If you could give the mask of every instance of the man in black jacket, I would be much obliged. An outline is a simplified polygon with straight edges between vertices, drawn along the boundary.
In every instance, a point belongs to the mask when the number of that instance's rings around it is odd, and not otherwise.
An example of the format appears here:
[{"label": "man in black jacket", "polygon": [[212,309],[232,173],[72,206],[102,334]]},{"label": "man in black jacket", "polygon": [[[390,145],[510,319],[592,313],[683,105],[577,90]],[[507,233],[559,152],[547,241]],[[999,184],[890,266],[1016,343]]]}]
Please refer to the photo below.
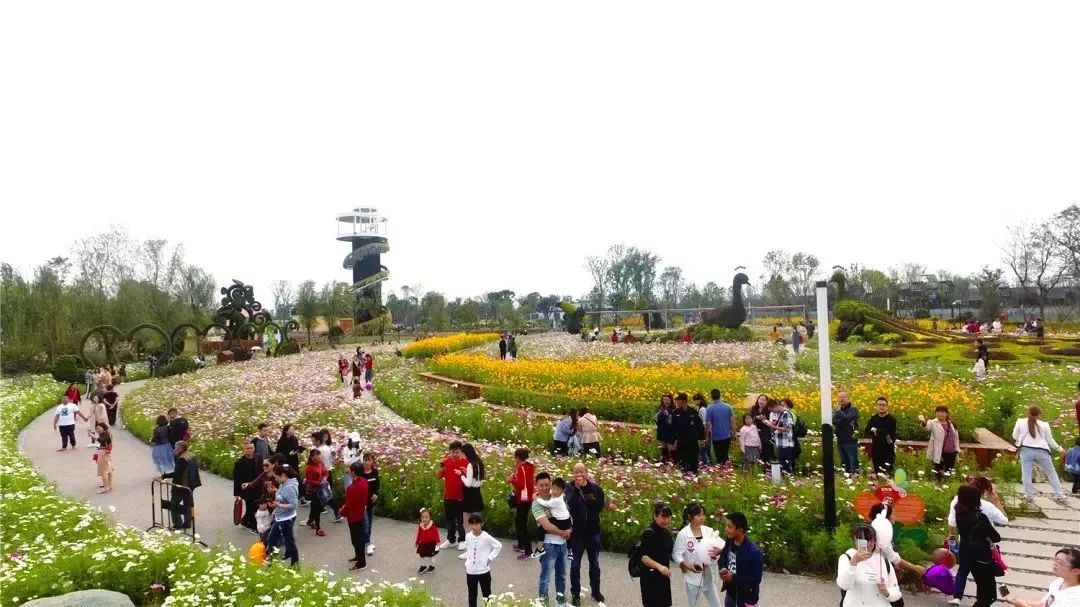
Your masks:
[{"label": "man in black jacket", "polygon": [[704,424],[698,412],[690,410],[687,406],[688,400],[686,393],[679,393],[675,400],[676,408],[671,414],[670,422],[676,445],[676,456],[680,466],[684,472],[698,472],[699,449],[704,446],[705,436]]},{"label": "man in black jacket", "polygon": [[261,492],[251,486],[243,487],[252,483],[261,472],[261,463],[255,456],[255,446],[251,441],[243,444],[243,455],[234,463],[234,497],[244,501],[244,513],[240,524],[257,534],[257,527],[254,515],[257,507],[256,499]]},{"label": "man in black jacket", "polygon": [[599,603],[605,602],[600,587],[600,516],[606,506],[605,495],[601,487],[588,479],[588,472],[584,463],[577,463],[573,469],[573,482],[566,491],[567,504],[574,524],[570,541],[570,547],[573,557],[570,569],[572,603],[575,607],[580,605],[581,582],[580,577],[581,563],[583,554],[587,554],[589,562],[589,576],[592,598]]},{"label": "man in black jacket", "polygon": [[170,408],[167,412],[167,416],[169,420],[168,429],[169,444],[175,448],[177,442],[186,440],[185,435],[187,434],[189,427],[187,420],[179,415],[176,408]]},{"label": "man in black jacket", "polygon": [[174,486],[172,490],[170,499],[173,527],[177,529],[190,529],[192,524],[193,496],[193,491],[201,485],[198,460],[187,448],[187,442],[180,440],[174,445],[175,467],[173,472],[161,475],[161,479],[172,478]]},{"label": "man in black jacket", "polygon": [[897,438],[897,425],[896,420],[889,412],[888,400],[883,396],[879,396],[876,402],[877,413],[869,419],[864,432],[872,441],[872,459],[874,472],[892,476],[895,460],[895,445]]}]

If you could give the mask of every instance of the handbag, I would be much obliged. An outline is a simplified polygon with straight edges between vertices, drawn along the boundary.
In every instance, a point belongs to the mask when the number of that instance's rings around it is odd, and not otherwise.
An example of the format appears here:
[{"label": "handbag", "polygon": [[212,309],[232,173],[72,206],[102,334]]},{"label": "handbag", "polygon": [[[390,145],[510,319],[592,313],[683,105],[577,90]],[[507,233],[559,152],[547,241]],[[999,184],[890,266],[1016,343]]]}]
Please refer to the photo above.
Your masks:
[{"label": "handbag", "polygon": [[1004,575],[1008,568],[1002,556],[998,544],[992,544],[990,550],[992,560],[994,564],[994,577],[1000,577]]},{"label": "handbag", "polygon": [[515,491],[512,490],[507,493],[507,502],[510,509],[515,510],[517,505],[515,495]]},{"label": "handbag", "polygon": [[320,500],[324,503],[329,503],[332,499],[332,492],[328,481],[325,480],[320,482],[317,489]]},{"label": "handbag", "polygon": [[243,517],[244,503],[240,497],[236,497],[234,501],[233,514],[233,525],[240,525]]}]

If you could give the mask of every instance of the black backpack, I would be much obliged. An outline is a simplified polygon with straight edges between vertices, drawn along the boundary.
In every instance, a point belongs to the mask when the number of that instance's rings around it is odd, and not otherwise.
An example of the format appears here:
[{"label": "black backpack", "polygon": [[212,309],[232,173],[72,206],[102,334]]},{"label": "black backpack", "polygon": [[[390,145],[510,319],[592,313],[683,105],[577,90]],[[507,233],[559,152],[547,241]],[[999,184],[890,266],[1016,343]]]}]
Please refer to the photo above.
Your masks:
[{"label": "black backpack", "polygon": [[641,559],[644,555],[643,542],[646,533],[650,533],[652,529],[646,529],[637,542],[633,545],[628,553],[628,562],[627,566],[630,577],[635,578],[639,578],[644,572],[646,568]]},{"label": "black backpack", "polygon": [[793,429],[793,433],[794,437],[799,438],[803,438],[807,436],[808,432],[808,428],[802,420],[793,414],[794,420]]}]

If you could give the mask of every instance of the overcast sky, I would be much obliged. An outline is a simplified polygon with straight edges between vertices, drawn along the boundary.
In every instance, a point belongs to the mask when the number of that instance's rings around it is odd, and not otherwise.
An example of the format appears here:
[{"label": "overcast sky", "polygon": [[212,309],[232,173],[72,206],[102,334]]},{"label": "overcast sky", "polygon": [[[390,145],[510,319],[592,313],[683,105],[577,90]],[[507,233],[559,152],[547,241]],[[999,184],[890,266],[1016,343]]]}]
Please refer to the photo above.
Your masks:
[{"label": "overcast sky", "polygon": [[389,219],[391,288],[418,283],[454,297],[503,288],[582,295],[590,286],[582,261],[616,241],[652,249],[696,282],[729,283],[734,265],[747,265],[756,279],[762,254],[773,247],[813,252],[825,267],[854,263],[884,267],[910,261],[964,272],[999,263],[1007,226],[1042,218],[1080,200],[1080,2],[630,2],[118,2],[35,2],[6,2],[0,12],[0,198],[4,220],[0,258],[23,268],[71,251],[72,240],[120,223],[138,238],[162,237],[185,244],[189,261],[205,266],[222,283],[234,277],[253,284],[266,302],[271,279],[351,280],[340,264],[349,246],[336,240],[335,215],[358,205],[377,205]]}]

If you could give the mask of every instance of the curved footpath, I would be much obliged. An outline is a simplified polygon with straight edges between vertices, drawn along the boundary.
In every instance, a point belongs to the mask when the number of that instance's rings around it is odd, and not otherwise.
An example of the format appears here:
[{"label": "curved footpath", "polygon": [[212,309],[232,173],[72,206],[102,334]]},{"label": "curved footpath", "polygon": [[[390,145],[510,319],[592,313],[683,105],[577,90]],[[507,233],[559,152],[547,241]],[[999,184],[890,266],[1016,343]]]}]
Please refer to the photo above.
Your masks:
[{"label": "curved footpath", "polygon": [[[19,446],[45,477],[56,484],[60,492],[102,509],[117,522],[140,528],[151,526],[150,482],[155,474],[148,445],[125,430],[115,429],[113,459],[116,472],[113,492],[97,495],[97,479],[87,436],[88,423],[80,421],[77,428],[78,447],[75,451],[55,452],[60,445],[59,433],[52,428],[52,409],[29,424],[19,435]],[[443,551],[436,559],[436,572],[415,579],[419,562],[414,549],[416,524],[381,517],[375,523],[373,532],[376,554],[368,558],[368,568],[362,572],[349,572],[346,560],[351,554],[347,523],[334,524],[326,513],[323,517],[326,537],[317,537],[304,526],[297,527],[297,539],[302,563],[325,569],[343,577],[355,575],[373,581],[421,583],[448,606],[467,605],[464,566],[454,549]],[[196,528],[203,542],[212,545],[232,545],[245,550],[257,537],[231,521],[232,481],[204,472],[203,485],[196,492]],[[832,582],[801,576],[765,573],[761,605],[833,606],[839,603],[839,590]],[[493,566],[493,592],[510,592],[530,599],[536,596],[540,563],[534,560],[516,561],[510,540],[502,539],[503,550]],[[626,555],[606,552],[601,554],[602,586],[608,607],[630,607],[640,604],[638,585],[626,572]],[[907,607],[934,607],[944,604],[941,595],[914,595],[905,597]],[[673,596],[675,606],[687,605],[680,574],[673,574]],[[582,605],[595,604],[589,596],[587,562],[582,564]],[[133,382],[118,387],[121,398],[143,382]],[[366,397],[389,416],[396,416],[370,396]],[[501,484],[488,490],[503,494]],[[307,511],[302,506],[300,516],[306,518]]]}]

